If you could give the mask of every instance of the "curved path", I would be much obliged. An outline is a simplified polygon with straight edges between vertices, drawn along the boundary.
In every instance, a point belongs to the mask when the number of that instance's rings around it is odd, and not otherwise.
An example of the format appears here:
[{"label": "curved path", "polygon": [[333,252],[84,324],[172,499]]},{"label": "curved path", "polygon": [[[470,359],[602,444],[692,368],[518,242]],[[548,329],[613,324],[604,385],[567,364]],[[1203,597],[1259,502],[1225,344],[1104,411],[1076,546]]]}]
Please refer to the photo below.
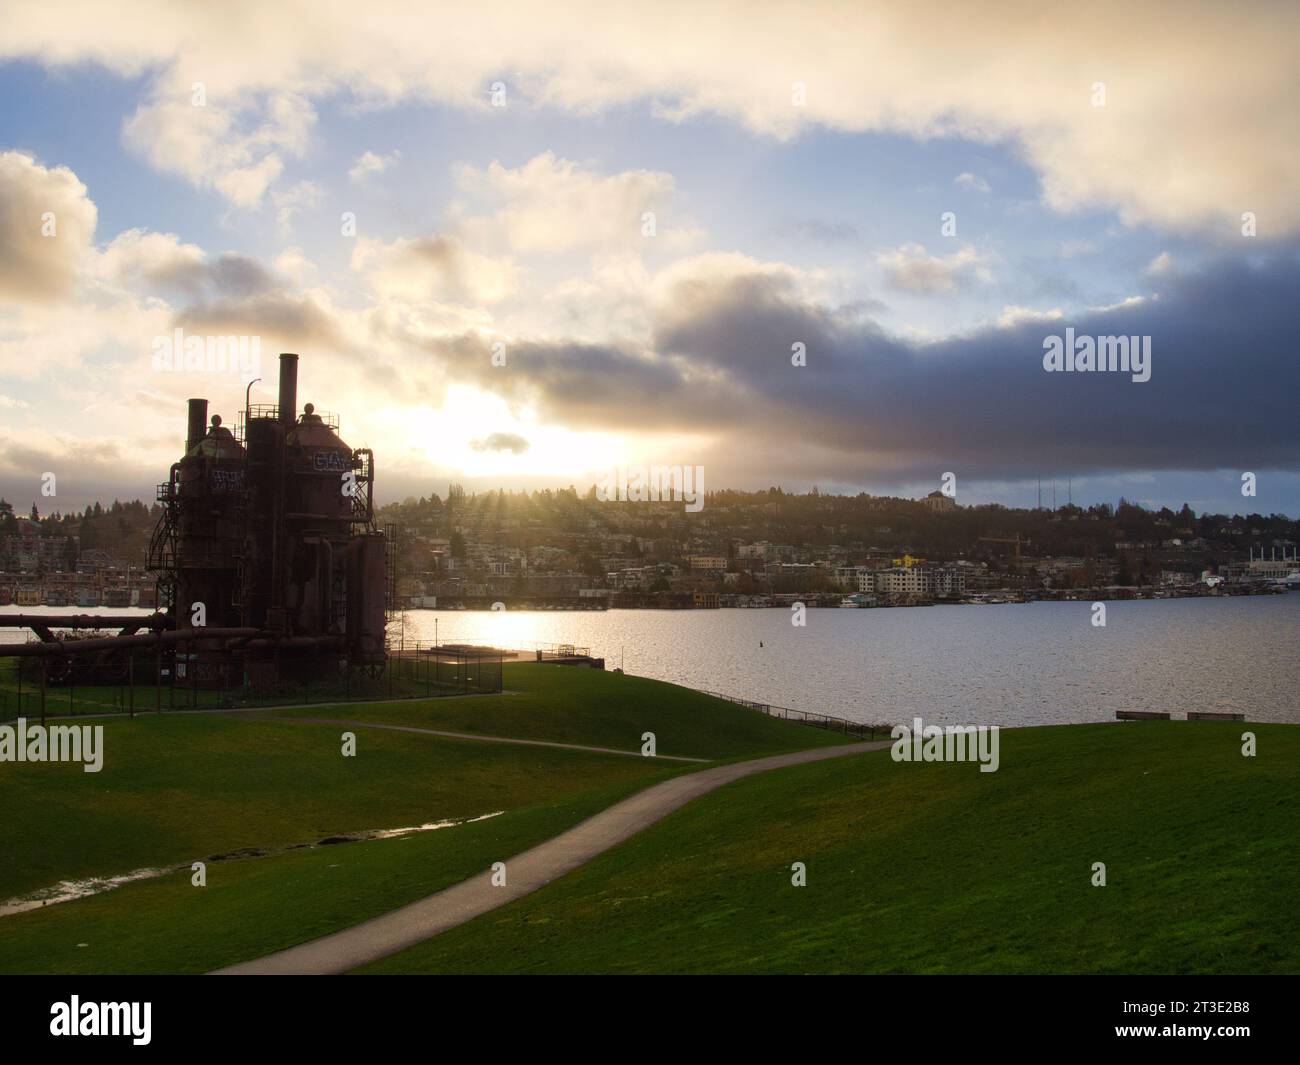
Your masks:
[{"label": "curved path", "polygon": [[702,795],[735,780],[763,771],[888,748],[888,740],[807,750],[715,767],[673,778],[635,794],[553,838],[505,861],[507,884],[494,888],[488,870],[476,877],[348,929],[263,957],[217,971],[222,974],[340,974],[397,952],[529,894],[569,872]]}]

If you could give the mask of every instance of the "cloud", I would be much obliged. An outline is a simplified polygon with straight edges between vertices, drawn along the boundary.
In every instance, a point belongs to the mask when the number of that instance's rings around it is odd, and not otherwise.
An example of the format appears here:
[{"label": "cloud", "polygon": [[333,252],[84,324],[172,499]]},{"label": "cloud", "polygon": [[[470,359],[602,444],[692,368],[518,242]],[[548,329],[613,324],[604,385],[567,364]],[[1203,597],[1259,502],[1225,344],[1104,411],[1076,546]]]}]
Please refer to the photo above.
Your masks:
[{"label": "cloud", "polygon": [[89,254],[97,219],[97,210],[80,179],[67,167],[46,168],[25,153],[10,151],[0,153],[0,285],[0,300],[49,302],[69,295]]},{"label": "cloud", "polygon": [[[1293,467],[1299,441],[1290,404],[1300,382],[1300,367],[1292,356],[1293,294],[1300,281],[1300,262],[1294,250],[1253,262],[1222,258],[1198,273],[1168,278],[1157,298],[1139,299],[1069,317],[1011,309],[1006,321],[962,336],[921,344],[890,335],[856,309],[835,308],[811,299],[789,269],[732,261],[737,270],[656,283],[655,336],[647,347],[573,343],[562,338],[511,341],[509,373],[491,369],[485,337],[430,340],[448,375],[526,404],[545,423],[631,434],[703,434],[713,441],[694,461],[710,461],[724,484],[783,476],[848,484],[897,484],[934,479],[945,469],[974,480],[1015,480],[1050,468],[1059,475]],[[1153,379],[1139,385],[1123,374],[1048,374],[1042,369],[1043,340],[1070,325],[1080,334],[1152,336]],[[1267,391],[1223,388],[1224,380],[1270,380]],[[807,366],[791,366],[790,343],[806,344]]]},{"label": "cloud", "polygon": [[986,180],[970,172],[963,172],[954,179],[954,184],[960,187],[968,188],[983,194],[987,194],[991,192],[991,188]]},{"label": "cloud", "polygon": [[494,452],[509,451],[514,454],[522,454],[530,448],[530,442],[519,434],[498,432],[490,434],[486,439],[478,439],[470,441],[470,446],[474,451],[483,452]]},{"label": "cloud", "polygon": [[1030,322],[1040,322],[1057,321],[1063,319],[1064,315],[1061,309],[1057,308],[1042,311],[1018,305],[1006,305],[1003,309],[997,323],[1000,328],[1010,328]]},{"label": "cloud", "polygon": [[964,245],[947,257],[928,254],[925,247],[918,243],[908,243],[893,252],[882,254],[877,258],[885,271],[886,279],[891,286],[901,291],[925,295],[948,294],[968,286],[974,282],[989,280],[989,274],[983,259],[971,245]]},{"label": "cloud", "polygon": [[829,221],[816,218],[792,219],[778,227],[778,232],[782,235],[821,244],[835,244],[856,241],[860,236],[859,229],[850,223],[839,221]]},{"label": "cloud", "polygon": [[[364,106],[419,102],[487,111],[486,86],[500,79],[509,87],[509,106],[587,113],[644,105],[669,122],[719,114],[762,136],[791,137],[810,127],[1014,143],[1040,176],[1045,200],[1057,210],[1113,207],[1129,222],[1237,232],[1241,211],[1254,210],[1271,233],[1300,230],[1300,201],[1293,194],[1300,168],[1300,141],[1292,128],[1300,91],[1292,44],[1300,33],[1300,8],[1279,2],[1258,6],[1245,21],[1223,5],[1187,5],[1173,19],[1166,7],[1109,0],[1025,19],[1023,4],[1006,0],[963,14],[940,0],[847,8],[830,0],[798,6],[722,2],[705,10],[684,0],[596,10],[584,3],[520,3],[506,20],[492,6],[457,10],[456,17],[376,0],[362,21],[346,0],[313,3],[309,33],[298,5],[269,8],[256,0],[180,9],[162,0],[132,4],[129,10],[31,0],[11,5],[0,56],[30,59],[54,67],[93,61],[124,77],[144,76],[150,97],[126,124],[126,140],[155,165],[244,205],[256,204],[289,159],[302,155],[315,118],[313,102],[345,91]],[[1214,106],[1190,104],[1184,86],[1202,81],[1214,71]],[[190,106],[193,83],[207,85],[207,108]],[[1092,107],[1092,84],[1107,85],[1106,107]],[[805,105],[793,106],[791,85],[806,85]]]},{"label": "cloud", "polygon": [[302,180],[287,189],[273,191],[271,199],[277,210],[277,221],[282,235],[291,232],[293,217],[301,211],[319,206],[324,197],[324,189],[316,183],[308,180]]},{"label": "cloud", "polygon": [[176,234],[152,232],[138,228],[132,228],[117,235],[98,256],[97,271],[102,278],[131,286],[152,290],[178,290],[197,297],[208,277],[205,253],[198,245],[183,242]]},{"label": "cloud", "polygon": [[1098,250],[1097,244],[1093,241],[1086,239],[1075,239],[1062,242],[1060,249],[1061,257],[1067,259],[1097,254]]},{"label": "cloud", "polygon": [[255,93],[244,91],[223,95],[214,90],[201,107],[194,104],[191,83],[175,73],[171,78],[155,83],[153,99],[139,107],[123,126],[124,142],[161,172],[184,177],[197,187],[213,189],[236,207],[255,208],[283,171],[285,159],[303,156],[317,115],[307,98],[292,92]]},{"label": "cloud", "polygon": [[1157,280],[1170,276],[1177,268],[1174,260],[1168,251],[1162,251],[1143,269],[1143,276],[1149,280]]},{"label": "cloud", "polygon": [[[97,483],[124,489],[121,498],[133,498],[137,490],[129,487],[131,474],[145,471],[124,454],[119,440],[106,437],[80,439],[28,429],[20,439],[0,430],[0,481],[6,484],[5,494],[21,501],[24,487],[30,486],[30,495],[44,514],[59,508],[60,500],[82,496]],[[59,494],[57,499],[42,498],[39,491],[41,474],[47,471],[56,473]]]},{"label": "cloud", "polygon": [[485,255],[471,250],[455,237],[429,236],[385,243],[371,238],[358,238],[351,260],[352,269],[364,274],[372,290],[381,298],[395,298],[413,301],[428,300],[465,304],[499,302],[514,293],[517,281],[517,271],[511,260]]},{"label": "cloud", "polygon": [[198,245],[183,242],[176,234],[154,232],[133,228],[118,235],[94,258],[94,274],[101,279],[117,283],[144,294],[177,295],[186,300],[195,301],[219,297],[240,299],[269,292],[280,284],[257,259],[234,252],[223,253],[212,261]]},{"label": "cloud", "polygon": [[[614,249],[655,243],[679,251],[698,236],[690,226],[675,225],[669,210],[676,186],[670,174],[645,170],[631,170],[607,175],[596,173],[546,151],[514,170],[495,162],[482,169],[466,165],[457,170],[457,183],[462,193],[503,204],[493,215],[468,219],[461,228],[473,244],[500,245],[521,253],[556,253],[578,248]],[[655,215],[653,238],[644,231],[647,214]]]},{"label": "cloud", "polygon": [[401,151],[395,151],[387,155],[379,155],[367,149],[356,161],[348,172],[349,179],[354,183],[361,183],[369,177],[380,174],[395,165],[401,159]]},{"label": "cloud", "polygon": [[338,351],[346,347],[340,319],[331,307],[324,306],[314,297],[277,291],[269,291],[190,305],[178,311],[174,317],[174,325],[193,335],[260,337],[263,358],[268,351],[322,348]]}]

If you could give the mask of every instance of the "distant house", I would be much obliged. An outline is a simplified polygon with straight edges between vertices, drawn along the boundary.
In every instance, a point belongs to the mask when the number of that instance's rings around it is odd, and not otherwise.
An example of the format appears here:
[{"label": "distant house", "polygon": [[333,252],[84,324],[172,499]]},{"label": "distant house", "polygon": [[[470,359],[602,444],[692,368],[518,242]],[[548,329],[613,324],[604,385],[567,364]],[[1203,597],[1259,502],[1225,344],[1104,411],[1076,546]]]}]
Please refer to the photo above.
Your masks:
[{"label": "distant house", "polygon": [[923,501],[930,510],[937,513],[948,512],[956,509],[957,505],[953,498],[936,489],[927,495]]}]

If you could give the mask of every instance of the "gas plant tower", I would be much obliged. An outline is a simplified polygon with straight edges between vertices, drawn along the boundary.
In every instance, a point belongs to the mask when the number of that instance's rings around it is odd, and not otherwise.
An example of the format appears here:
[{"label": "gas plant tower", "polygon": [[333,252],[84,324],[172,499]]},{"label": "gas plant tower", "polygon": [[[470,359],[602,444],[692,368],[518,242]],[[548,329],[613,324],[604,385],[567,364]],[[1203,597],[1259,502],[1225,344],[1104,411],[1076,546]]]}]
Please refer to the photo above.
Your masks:
[{"label": "gas plant tower", "polygon": [[375,529],[373,505],[374,459],[370,449],[352,449],[339,437],[337,419],[307,404],[297,413],[297,354],[281,354],[278,405],[247,405],[233,433],[216,414],[208,421],[208,400],[189,399],[186,450],[156,494],[163,509],[150,546],[149,568],[157,573],[161,605],[167,607],[173,629],[191,631],[185,665],[196,672],[190,682],[202,687],[259,686],[312,677],[326,668],[358,669],[377,674],[385,665],[385,630],[389,565],[384,534]]}]

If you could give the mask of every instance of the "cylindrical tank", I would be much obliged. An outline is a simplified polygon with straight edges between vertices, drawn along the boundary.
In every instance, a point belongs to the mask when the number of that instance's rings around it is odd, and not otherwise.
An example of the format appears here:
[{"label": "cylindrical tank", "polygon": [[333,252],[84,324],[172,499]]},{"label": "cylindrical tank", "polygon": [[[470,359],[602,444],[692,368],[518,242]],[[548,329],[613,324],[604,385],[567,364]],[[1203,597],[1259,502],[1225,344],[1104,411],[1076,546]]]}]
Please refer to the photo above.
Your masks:
[{"label": "cylindrical tank", "polygon": [[353,452],[309,403],[285,438],[285,524],[291,549],[286,595],[295,633],[327,634],[344,632],[346,624],[346,572],[345,551],[352,534],[355,479]]},{"label": "cylindrical tank", "polygon": [[[177,512],[175,616],[178,628],[199,624],[216,629],[240,624],[238,599],[244,481],[243,448],[215,414],[208,432],[200,437],[176,466],[175,491]],[[203,643],[186,650],[200,656],[187,663],[187,669],[197,669],[200,686],[223,686],[228,683],[228,655],[213,670],[201,667]],[[191,401],[191,418],[195,412],[195,401]]]}]

